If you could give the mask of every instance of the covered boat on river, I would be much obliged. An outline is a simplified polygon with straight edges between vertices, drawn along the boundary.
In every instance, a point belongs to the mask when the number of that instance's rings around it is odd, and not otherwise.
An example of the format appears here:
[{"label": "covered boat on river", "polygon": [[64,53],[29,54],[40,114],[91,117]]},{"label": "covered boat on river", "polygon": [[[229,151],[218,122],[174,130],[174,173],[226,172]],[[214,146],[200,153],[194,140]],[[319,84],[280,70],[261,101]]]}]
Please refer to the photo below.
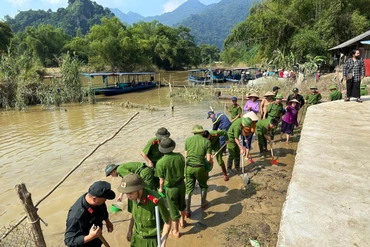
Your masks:
[{"label": "covered boat on river", "polygon": [[[114,72],[116,73],[110,72],[105,73],[87,73],[83,75],[89,78],[89,83],[92,88],[92,79],[96,76],[102,76],[103,82],[105,85],[105,87],[101,87],[93,88],[92,89],[95,95],[102,94],[109,96],[117,95],[127,93],[148,89],[154,88],[157,84],[155,81],[155,72]],[[114,76],[114,84],[110,85],[109,86],[108,77]]]}]

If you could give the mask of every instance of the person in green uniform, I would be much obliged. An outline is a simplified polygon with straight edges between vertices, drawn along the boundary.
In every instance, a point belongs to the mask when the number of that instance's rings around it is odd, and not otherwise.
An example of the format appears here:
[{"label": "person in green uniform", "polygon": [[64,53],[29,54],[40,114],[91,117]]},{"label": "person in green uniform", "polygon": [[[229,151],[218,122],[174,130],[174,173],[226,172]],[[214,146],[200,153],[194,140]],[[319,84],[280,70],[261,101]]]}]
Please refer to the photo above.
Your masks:
[{"label": "person in green uniform", "polygon": [[185,151],[186,169],[185,173],[186,179],[186,194],[185,198],[186,202],[186,217],[190,217],[191,197],[193,191],[195,187],[195,183],[197,180],[201,189],[201,208],[204,209],[209,205],[206,199],[208,187],[207,183],[208,179],[208,172],[205,166],[205,158],[209,162],[212,170],[213,164],[213,160],[211,156],[212,149],[210,141],[202,137],[204,130],[201,125],[195,125],[192,130],[193,136],[186,139],[185,142]]},{"label": "person in green uniform", "polygon": [[204,134],[203,132],[203,137],[204,137],[209,140],[210,140],[212,149],[214,152],[218,152],[216,155],[215,154],[216,159],[222,170],[224,178],[224,181],[228,181],[229,179],[226,169],[225,164],[222,158],[222,151],[219,152],[218,151],[220,150],[221,146],[220,141],[220,137],[224,137],[226,142],[228,142],[228,136],[226,131],[224,130],[215,130],[208,132],[210,131],[205,130]]},{"label": "person in green uniform", "polygon": [[369,94],[368,93],[366,89],[366,85],[364,84],[363,83],[360,87],[361,91],[360,89],[360,96],[364,96]]},{"label": "person in green uniform", "polygon": [[[119,165],[113,164],[107,165],[105,170],[106,176],[119,177],[123,178],[125,176],[131,173],[133,173],[137,174],[143,179],[146,184],[146,187],[152,190],[156,190],[158,188],[156,182],[154,178],[154,172],[152,168],[147,167],[145,163],[139,162],[130,162]],[[122,201],[123,194],[121,193],[118,198],[117,201]]]},{"label": "person in green uniform", "polygon": [[241,118],[233,122],[229,129],[227,135],[228,133],[229,142],[227,145],[229,153],[229,156],[227,162],[228,170],[229,174],[234,174],[234,171],[232,169],[233,162],[236,170],[240,170],[240,155],[244,156],[246,151],[244,147],[242,145],[239,140],[239,138],[242,133],[243,127],[247,127],[251,128],[252,126],[252,120],[249,118]]},{"label": "person in green uniform", "polygon": [[318,91],[316,86],[311,86],[310,88],[311,92],[308,93],[305,98],[307,106],[308,107],[313,105],[318,104],[322,97],[319,91]]},{"label": "person in green uniform", "polygon": [[237,97],[233,96],[232,99],[232,105],[229,107],[227,107],[228,112],[230,112],[231,116],[231,122],[234,122],[236,119],[241,118],[242,114],[242,109],[239,104],[238,106],[237,99]]},{"label": "person in green uniform", "polygon": [[[118,190],[120,192],[125,194],[132,203],[128,205],[128,211],[132,214],[126,238],[130,243],[131,247],[158,247],[157,237],[156,220],[160,220],[161,230],[162,228],[161,245],[162,247],[166,245],[167,238],[171,228],[171,219],[163,198],[161,198],[159,194],[149,189],[145,188],[145,184],[141,177],[137,174],[128,174],[123,178]],[[160,219],[156,219],[155,214],[155,207],[158,206]]]},{"label": "person in green uniform", "polygon": [[280,87],[276,86],[274,86],[272,90],[273,94],[274,92],[273,101],[277,100],[276,99],[276,97],[279,91]]},{"label": "person in green uniform", "polygon": [[268,118],[272,119],[273,118],[279,120],[280,120],[283,114],[283,111],[284,107],[282,103],[283,96],[281,94],[277,94],[275,97],[275,101],[271,102],[267,107],[266,109],[268,117]]},{"label": "person in green uniform", "polygon": [[163,137],[160,144],[159,149],[164,155],[157,163],[157,172],[159,176],[160,180],[160,185],[159,192],[163,193],[164,187],[166,185],[166,191],[165,191],[170,213],[172,220],[172,224],[173,228],[172,233],[176,238],[180,238],[179,227],[184,228],[186,224],[185,219],[186,214],[185,191],[184,175],[185,167],[185,160],[182,154],[173,152],[176,146],[176,144],[172,139],[167,137]]},{"label": "person in green uniform", "polygon": [[331,85],[329,88],[330,92],[329,97],[329,101],[341,100],[342,98],[342,93],[338,90],[337,89],[335,85]]},{"label": "person in green uniform", "polygon": [[159,179],[155,171],[156,164],[159,159],[162,158],[163,155],[158,149],[161,137],[169,137],[170,133],[166,128],[162,127],[158,129],[156,133],[156,137],[150,139],[146,145],[141,152],[142,157],[144,158],[147,163],[147,166],[154,169],[155,183],[155,187],[158,188],[159,186]]},{"label": "person in green uniform", "polygon": [[273,139],[271,139],[271,131],[273,131],[273,129],[277,127],[278,123],[278,122],[275,118],[269,119],[270,118],[262,120],[261,120],[257,122],[256,127],[257,135],[258,139],[258,143],[260,152],[260,155],[263,155],[263,151],[267,151],[267,142],[269,142],[271,146],[273,143]]},{"label": "person in green uniform", "polygon": [[141,152],[142,157],[146,160],[148,166],[152,168],[155,168],[156,163],[163,155],[158,149],[161,137],[170,137],[170,132],[165,128],[163,127],[158,129],[156,133],[156,137],[150,139],[146,145]]}]

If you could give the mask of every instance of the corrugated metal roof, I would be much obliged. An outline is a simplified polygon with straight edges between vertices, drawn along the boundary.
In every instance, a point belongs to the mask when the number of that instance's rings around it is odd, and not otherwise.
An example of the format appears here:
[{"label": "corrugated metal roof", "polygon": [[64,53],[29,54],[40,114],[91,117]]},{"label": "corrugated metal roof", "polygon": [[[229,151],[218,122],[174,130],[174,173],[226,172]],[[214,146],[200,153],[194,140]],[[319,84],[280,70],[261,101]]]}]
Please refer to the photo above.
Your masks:
[{"label": "corrugated metal roof", "polygon": [[368,39],[370,36],[370,30],[366,32],[351,39],[339,45],[329,49],[330,50],[334,50],[344,48],[349,46],[355,43],[364,39]]}]

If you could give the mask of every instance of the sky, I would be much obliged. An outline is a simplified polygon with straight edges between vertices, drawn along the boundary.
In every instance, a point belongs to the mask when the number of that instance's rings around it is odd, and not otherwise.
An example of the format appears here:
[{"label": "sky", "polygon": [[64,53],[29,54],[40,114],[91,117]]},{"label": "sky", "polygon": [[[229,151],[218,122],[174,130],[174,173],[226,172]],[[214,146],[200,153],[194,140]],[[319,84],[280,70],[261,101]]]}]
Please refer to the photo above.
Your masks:
[{"label": "sky", "polygon": [[[166,12],[171,12],[187,0],[94,0],[99,4],[105,7],[112,8],[116,8],[120,9],[124,14],[130,11],[138,13],[144,16],[151,16],[158,15],[162,14]],[[17,11],[23,11],[31,9],[34,10],[42,9],[46,10],[50,9],[55,11],[59,8],[63,7],[65,8],[68,4],[68,0],[0,0],[0,20],[6,15],[13,17],[19,12]],[[221,0],[200,0],[202,3],[207,5],[213,3],[219,2]]]}]

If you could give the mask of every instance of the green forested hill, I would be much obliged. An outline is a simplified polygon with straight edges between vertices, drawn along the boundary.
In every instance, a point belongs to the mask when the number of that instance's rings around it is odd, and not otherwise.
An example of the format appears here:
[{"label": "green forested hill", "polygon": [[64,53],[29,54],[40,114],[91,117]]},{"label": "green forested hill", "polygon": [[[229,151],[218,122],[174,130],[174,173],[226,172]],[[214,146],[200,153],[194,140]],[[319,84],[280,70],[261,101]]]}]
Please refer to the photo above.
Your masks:
[{"label": "green forested hill", "polygon": [[86,34],[94,24],[101,24],[101,17],[112,17],[114,16],[108,8],[105,8],[95,2],[88,0],[69,0],[67,8],[60,8],[55,12],[51,11],[37,10],[21,11],[13,18],[6,16],[5,19],[9,25],[13,32],[24,31],[28,25],[36,27],[40,24],[51,25],[58,28],[62,28],[67,34],[74,36],[76,35],[77,30],[79,30],[84,34]]},{"label": "green forested hill", "polygon": [[208,7],[208,8],[199,14],[193,15],[182,21],[177,25],[182,25],[191,29],[191,33],[195,38],[196,44],[213,44],[222,49],[225,38],[229,35],[231,29],[239,23],[245,20],[248,15],[250,8],[259,0],[223,0],[218,3]]}]

